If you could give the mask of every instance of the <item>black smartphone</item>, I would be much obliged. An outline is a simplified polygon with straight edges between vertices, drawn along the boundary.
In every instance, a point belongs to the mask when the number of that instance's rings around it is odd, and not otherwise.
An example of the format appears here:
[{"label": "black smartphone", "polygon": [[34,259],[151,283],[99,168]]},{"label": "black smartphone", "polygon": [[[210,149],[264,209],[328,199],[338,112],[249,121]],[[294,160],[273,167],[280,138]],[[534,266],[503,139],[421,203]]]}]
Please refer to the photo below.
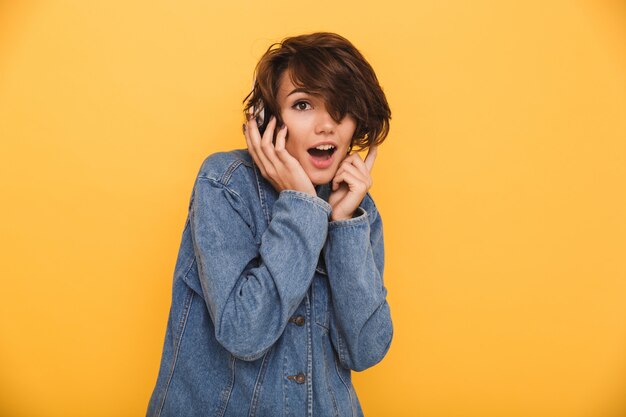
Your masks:
[{"label": "black smartphone", "polygon": [[[259,100],[253,107],[253,113],[255,116],[258,129],[261,135],[263,135],[266,129],[273,114],[265,107],[263,101]],[[273,143],[275,143],[277,134],[281,126],[277,124],[273,133]]]},{"label": "black smartphone", "polygon": [[264,105],[263,101],[258,100],[252,108],[254,116],[255,116],[258,129],[261,135],[263,135],[266,129],[270,119],[271,115]]}]

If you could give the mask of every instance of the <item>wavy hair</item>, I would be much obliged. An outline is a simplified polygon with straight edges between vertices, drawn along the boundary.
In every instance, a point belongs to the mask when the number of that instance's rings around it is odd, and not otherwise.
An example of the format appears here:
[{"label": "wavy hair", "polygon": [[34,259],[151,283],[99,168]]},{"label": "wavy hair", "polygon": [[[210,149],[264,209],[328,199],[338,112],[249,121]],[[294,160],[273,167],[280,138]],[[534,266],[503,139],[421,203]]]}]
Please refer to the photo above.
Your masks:
[{"label": "wavy hair", "polygon": [[304,88],[310,93],[321,97],[331,117],[338,123],[348,114],[352,115],[357,122],[351,145],[360,150],[382,143],[389,133],[391,114],[386,98],[373,69],[360,52],[346,39],[338,34],[326,32],[319,32],[287,38],[271,45],[258,62],[255,69],[255,82],[252,90],[244,99],[244,114],[248,114],[250,109],[260,109],[260,104],[270,113],[276,116],[278,125],[282,124],[277,97],[280,79],[286,70],[295,86]]}]

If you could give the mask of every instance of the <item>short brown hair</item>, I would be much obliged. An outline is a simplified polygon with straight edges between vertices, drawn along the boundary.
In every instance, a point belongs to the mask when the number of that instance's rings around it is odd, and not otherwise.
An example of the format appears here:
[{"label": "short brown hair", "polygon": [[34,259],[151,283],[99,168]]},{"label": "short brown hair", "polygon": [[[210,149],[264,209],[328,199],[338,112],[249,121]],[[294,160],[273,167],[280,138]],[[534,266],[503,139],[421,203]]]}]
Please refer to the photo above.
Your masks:
[{"label": "short brown hair", "polygon": [[331,116],[338,124],[347,113],[356,119],[356,128],[351,144],[361,150],[381,143],[388,136],[391,113],[385,95],[371,66],[357,49],[346,38],[326,31],[298,36],[285,38],[282,42],[272,44],[261,58],[255,69],[255,82],[252,90],[244,99],[246,115],[251,108],[257,108],[261,101],[268,112],[276,116],[278,124],[282,124],[277,97],[280,78],[287,69],[294,85],[305,88],[312,94],[322,97]]}]

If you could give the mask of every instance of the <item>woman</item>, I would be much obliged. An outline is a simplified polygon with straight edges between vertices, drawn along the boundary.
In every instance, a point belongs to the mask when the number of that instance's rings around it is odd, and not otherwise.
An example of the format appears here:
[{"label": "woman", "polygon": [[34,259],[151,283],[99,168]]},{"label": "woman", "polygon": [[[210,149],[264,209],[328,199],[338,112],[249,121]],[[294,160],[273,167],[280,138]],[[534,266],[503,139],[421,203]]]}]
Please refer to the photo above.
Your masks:
[{"label": "woman", "polygon": [[[389,129],[390,109],[372,68],[349,41],[333,33],[316,33],[289,38],[271,46],[257,65],[255,86],[247,98],[244,131],[248,149],[214,154],[203,162],[194,186],[174,276],[172,302],[159,374],[148,408],[148,416],[363,416],[351,379],[351,370],[361,371],[381,361],[390,347],[393,330],[382,277],[384,251],[381,218],[368,192],[377,146],[386,138]],[[370,148],[365,160],[350,150]]]}]

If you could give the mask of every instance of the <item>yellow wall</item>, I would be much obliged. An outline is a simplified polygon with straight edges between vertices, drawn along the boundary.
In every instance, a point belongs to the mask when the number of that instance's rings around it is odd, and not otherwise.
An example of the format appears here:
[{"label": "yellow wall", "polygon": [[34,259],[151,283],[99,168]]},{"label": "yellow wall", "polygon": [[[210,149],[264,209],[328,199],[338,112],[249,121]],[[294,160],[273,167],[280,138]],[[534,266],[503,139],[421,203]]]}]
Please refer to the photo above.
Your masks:
[{"label": "yellow wall", "polygon": [[625,1],[400,1],[370,2],[353,0],[277,1],[31,1],[0,2],[0,267],[0,416],[143,416],[157,373],[170,299],[171,280],[192,185],[201,161],[212,152],[246,146],[241,133],[241,101],[250,88],[254,64],[268,45],[288,35],[321,30],[337,31],[355,42],[376,69],[393,111],[392,131],[376,162],[374,194],[384,217],[387,249],[386,283],[396,332],[392,348],[383,363],[354,377],[367,416],[471,417],[616,417],[626,415],[626,6]]}]

